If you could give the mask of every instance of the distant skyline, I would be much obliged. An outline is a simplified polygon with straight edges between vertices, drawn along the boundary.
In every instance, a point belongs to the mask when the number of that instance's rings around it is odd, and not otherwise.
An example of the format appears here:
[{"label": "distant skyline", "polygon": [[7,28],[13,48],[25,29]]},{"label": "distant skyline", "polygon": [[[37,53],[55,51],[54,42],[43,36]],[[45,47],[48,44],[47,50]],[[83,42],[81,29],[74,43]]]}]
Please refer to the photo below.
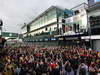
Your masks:
[{"label": "distant skyline", "polygon": [[20,27],[24,25],[25,22],[26,24],[32,21],[33,19],[44,11],[48,8],[53,5],[54,6],[58,6],[69,9],[75,6],[84,2],[87,2],[87,0],[42,0],[42,3],[41,0],[0,0],[0,19],[2,19],[4,23],[3,30],[5,32],[16,32],[21,33]]}]

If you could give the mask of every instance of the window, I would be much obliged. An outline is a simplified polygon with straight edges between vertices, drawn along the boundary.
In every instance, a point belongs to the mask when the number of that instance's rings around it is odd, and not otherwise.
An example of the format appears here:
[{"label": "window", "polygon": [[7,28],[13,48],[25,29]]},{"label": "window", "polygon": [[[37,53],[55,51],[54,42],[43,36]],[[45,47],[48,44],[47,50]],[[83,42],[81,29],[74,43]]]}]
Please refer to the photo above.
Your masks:
[{"label": "window", "polygon": [[76,16],[78,14],[80,13],[79,10],[77,10],[74,12]]},{"label": "window", "polygon": [[30,27],[31,26],[27,25],[27,32],[30,32]]},{"label": "window", "polygon": [[49,29],[46,27],[45,30],[46,31]]}]

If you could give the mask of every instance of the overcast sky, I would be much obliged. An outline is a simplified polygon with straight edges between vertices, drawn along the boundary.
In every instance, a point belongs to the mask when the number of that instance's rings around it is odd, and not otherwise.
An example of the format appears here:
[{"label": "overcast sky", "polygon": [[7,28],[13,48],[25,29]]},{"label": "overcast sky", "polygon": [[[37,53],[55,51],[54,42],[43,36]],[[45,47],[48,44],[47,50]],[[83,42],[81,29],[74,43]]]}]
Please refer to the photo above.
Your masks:
[{"label": "overcast sky", "polygon": [[86,0],[0,0],[0,19],[2,19],[4,23],[3,30],[3,31],[14,32],[19,32],[20,34],[21,29],[20,31],[20,27],[25,23],[28,23],[33,20],[33,19],[44,11],[48,8],[53,5],[55,6],[59,6],[65,8],[69,8],[69,9],[79,4],[88,1]]}]

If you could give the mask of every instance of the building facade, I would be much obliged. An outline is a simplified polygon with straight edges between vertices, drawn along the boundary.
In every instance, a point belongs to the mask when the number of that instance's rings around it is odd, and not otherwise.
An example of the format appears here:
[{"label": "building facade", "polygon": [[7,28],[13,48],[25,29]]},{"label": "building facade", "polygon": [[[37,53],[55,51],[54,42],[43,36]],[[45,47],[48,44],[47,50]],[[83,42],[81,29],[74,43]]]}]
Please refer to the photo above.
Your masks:
[{"label": "building facade", "polygon": [[85,40],[81,38],[84,36],[89,34],[87,34],[88,28],[88,23],[87,18],[88,20],[87,14],[86,7],[87,9],[87,4],[83,3],[81,4],[80,4],[72,8],[71,10],[73,13],[73,15],[71,16],[67,16],[69,17],[65,18],[65,31],[62,36],[59,36],[59,38],[63,38],[65,42],[66,46],[69,46],[67,45],[72,46],[85,46]]},{"label": "building facade", "polygon": [[89,24],[89,31],[90,37],[87,37],[91,39],[91,45],[94,50],[100,50],[100,3],[96,3],[96,4],[92,6],[87,10],[88,14]]},{"label": "building facade", "polygon": [[[60,28],[61,28],[60,19],[64,17],[64,13],[63,10],[54,6],[53,6],[49,8],[44,12],[37,17],[30,23],[28,24],[30,27],[30,31],[29,29],[28,34],[27,32],[27,26],[22,27],[23,31],[22,29],[23,32],[21,33],[26,34],[32,35],[32,36],[41,34],[42,33],[50,32],[50,34],[53,34],[51,33],[55,31]],[[58,26],[59,23],[59,28]]]},{"label": "building facade", "polygon": [[[87,14],[86,9],[83,9],[83,8],[79,10],[78,9],[79,13],[74,15],[70,17],[65,19],[66,21],[66,26],[68,27],[69,31],[70,31],[74,32],[72,34],[78,33],[78,32],[82,33],[87,32]],[[68,34],[68,29],[67,32],[63,33],[66,35]],[[71,26],[71,30],[70,28]],[[69,33],[69,35],[70,35],[70,34]]]},{"label": "building facade", "polygon": [[63,20],[65,13],[64,15],[64,10],[59,8],[55,6],[52,6],[49,8],[37,17],[31,22],[28,24],[23,26],[22,29],[22,33],[25,38],[28,36],[29,37],[31,37],[31,40],[30,38],[28,39],[24,39],[24,41],[31,41],[35,43],[36,42],[40,42],[38,43],[42,42],[47,41],[45,42],[50,41],[48,42],[52,41],[56,41],[57,39],[57,38],[53,36],[57,35],[61,35],[63,33],[62,18]]}]

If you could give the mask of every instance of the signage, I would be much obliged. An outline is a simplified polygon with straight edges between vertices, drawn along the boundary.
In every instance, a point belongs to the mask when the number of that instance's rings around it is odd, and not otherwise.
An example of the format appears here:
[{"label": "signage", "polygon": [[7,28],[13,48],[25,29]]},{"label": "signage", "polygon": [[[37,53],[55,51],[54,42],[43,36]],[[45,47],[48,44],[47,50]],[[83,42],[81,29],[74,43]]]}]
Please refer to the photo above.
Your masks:
[{"label": "signage", "polygon": [[33,42],[35,41],[34,39]]},{"label": "signage", "polygon": [[39,41],[42,41],[42,39],[39,39]]},{"label": "signage", "polygon": [[55,38],[51,38],[52,41],[57,39]]},{"label": "signage", "polygon": [[38,41],[38,39],[35,40]]},{"label": "signage", "polygon": [[10,32],[9,36],[11,37],[12,35]]},{"label": "signage", "polygon": [[19,34],[18,33],[14,33],[6,32],[2,32],[2,36],[5,37],[15,37],[15,38],[19,36]]},{"label": "signage", "polygon": [[79,38],[77,37],[72,37],[68,38],[64,38],[67,40],[77,40]]},{"label": "signage", "polygon": [[64,38],[59,38],[59,40],[64,40]]},{"label": "signage", "polygon": [[45,39],[45,41],[48,41],[48,39]]}]

